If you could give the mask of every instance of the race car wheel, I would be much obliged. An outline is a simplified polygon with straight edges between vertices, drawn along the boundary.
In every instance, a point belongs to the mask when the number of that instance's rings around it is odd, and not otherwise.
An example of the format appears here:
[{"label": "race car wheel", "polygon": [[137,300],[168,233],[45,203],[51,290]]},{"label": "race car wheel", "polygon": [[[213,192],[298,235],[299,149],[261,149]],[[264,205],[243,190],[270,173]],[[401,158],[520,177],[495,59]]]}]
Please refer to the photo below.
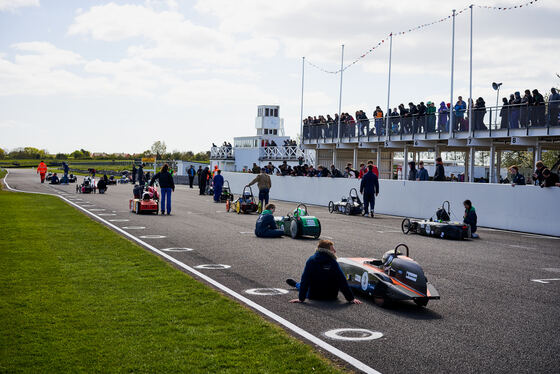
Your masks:
[{"label": "race car wheel", "polygon": [[156,215],[159,215],[159,201],[156,206],[156,212],[155,210]]},{"label": "race car wheel", "polygon": [[231,207],[231,202],[228,198],[228,200],[226,200],[226,212],[229,212]]},{"label": "race car wheel", "polygon": [[350,215],[351,213],[351,207],[350,203],[346,203],[344,210],[344,212],[346,215]]},{"label": "race car wheel", "polygon": [[298,224],[296,220],[292,220],[290,224],[290,234],[293,239],[296,239],[298,236]]},{"label": "race car wheel", "polygon": [[406,218],[402,220],[401,227],[402,231],[404,234],[408,234],[410,232],[411,228],[411,223],[410,219]]},{"label": "race car wheel", "polygon": [[136,205],[136,209],[135,207],[136,213],[136,214],[140,214],[140,206],[141,206],[140,202],[137,202]]},{"label": "race car wheel", "polygon": [[334,207],[334,202],[332,201],[330,201],[328,205],[328,209],[329,213],[331,213],[332,214],[334,210],[335,206]]},{"label": "race car wheel", "polygon": [[415,299],[414,301],[417,306],[420,307],[425,307],[428,303],[429,299]]}]

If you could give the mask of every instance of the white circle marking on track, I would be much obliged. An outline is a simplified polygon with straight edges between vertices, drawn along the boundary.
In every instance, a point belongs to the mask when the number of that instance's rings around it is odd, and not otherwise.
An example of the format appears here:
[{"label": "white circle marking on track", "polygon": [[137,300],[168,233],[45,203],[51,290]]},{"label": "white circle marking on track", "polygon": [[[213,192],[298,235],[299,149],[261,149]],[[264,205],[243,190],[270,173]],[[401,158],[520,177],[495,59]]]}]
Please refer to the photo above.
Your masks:
[{"label": "white circle marking on track", "polygon": [[191,248],[184,248],[172,247],[174,248],[169,248],[161,249],[162,251],[169,252],[187,252],[195,250]]},{"label": "white circle marking on track", "polygon": [[232,268],[231,267],[230,265],[220,264],[201,264],[203,265],[199,265],[195,266],[195,268],[200,269],[215,270]]},{"label": "white circle marking on track", "polygon": [[[342,328],[330,330],[324,333],[324,335],[332,339],[347,341],[366,341],[378,339],[384,335],[382,333],[365,329],[355,328]],[[341,334],[351,334],[355,336],[345,336]]]}]

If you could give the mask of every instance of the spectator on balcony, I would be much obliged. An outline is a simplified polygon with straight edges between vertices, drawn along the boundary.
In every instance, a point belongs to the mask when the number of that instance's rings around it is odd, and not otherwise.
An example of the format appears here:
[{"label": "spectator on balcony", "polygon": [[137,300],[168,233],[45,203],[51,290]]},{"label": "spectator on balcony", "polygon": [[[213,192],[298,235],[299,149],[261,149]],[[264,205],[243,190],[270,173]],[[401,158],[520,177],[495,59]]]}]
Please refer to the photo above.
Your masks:
[{"label": "spectator on balcony", "polygon": [[416,105],[411,102],[407,105],[409,105],[409,111],[408,116],[410,119],[410,126],[412,133],[416,133],[417,132],[418,120],[418,109]]},{"label": "spectator on balcony", "polygon": [[560,111],[560,95],[555,88],[551,88],[551,94],[548,101],[549,108],[550,122],[550,126],[556,126],[560,123],[558,123],[558,119]]},{"label": "spectator on balcony", "polygon": [[420,161],[418,165],[417,178],[416,180],[419,181],[427,181],[429,180],[429,176],[427,171],[428,170],[424,168],[424,162],[422,161]]},{"label": "spectator on balcony", "polygon": [[284,176],[288,175],[288,168],[287,161],[283,161],[283,163],[278,167],[282,176]]},{"label": "spectator on balcony", "polygon": [[376,108],[373,114],[374,119],[375,123],[375,132],[377,136],[379,136],[383,135],[384,131],[383,130],[383,112],[379,106],[376,106]]},{"label": "spectator on balcony", "polygon": [[332,178],[342,178],[343,176],[343,174],[336,168],[334,164],[330,167],[331,172],[331,174],[330,172]]},{"label": "spectator on balcony", "polygon": [[416,165],[414,161],[411,161],[407,164],[409,165],[408,180],[411,181],[416,181],[418,172],[416,168]]},{"label": "spectator on balcony", "polygon": [[512,175],[512,186],[519,185],[526,185],[525,179],[523,175],[519,173],[519,170],[517,166],[511,166],[510,169],[509,169]]},{"label": "spectator on balcony", "polygon": [[269,146],[273,147],[277,147],[277,145],[274,140],[271,140]]},{"label": "spectator on balcony", "polygon": [[502,106],[500,110],[500,118],[501,116],[500,127],[502,129],[507,129],[509,126],[509,104],[508,99],[504,97],[503,99],[502,97]]},{"label": "spectator on balcony", "polygon": [[533,113],[534,123],[531,125],[541,127],[545,126],[545,104],[543,95],[539,93],[539,92],[536,88],[531,92],[533,93],[534,105]]},{"label": "spectator on balcony", "polygon": [[474,109],[473,117],[473,121],[474,129],[477,130],[488,130],[488,129],[484,124],[484,117],[486,113],[485,101],[484,101],[482,97],[479,97],[476,101]]},{"label": "spectator on balcony", "polygon": [[212,147],[217,148],[217,145],[214,143],[212,143]]},{"label": "spectator on balcony", "polygon": [[426,118],[427,108],[424,102],[420,102],[421,103],[417,106],[418,112],[417,131],[418,133],[422,132],[425,133],[426,131]]},{"label": "spectator on balcony", "polygon": [[338,113],[335,113],[335,116],[333,120],[333,130],[331,134],[331,135],[333,138],[337,138],[339,133],[342,134],[341,127],[342,129],[343,123],[342,125],[342,120],[339,116]]},{"label": "spectator on balcony", "polygon": [[462,100],[462,96],[458,96],[458,100],[454,107],[454,113],[453,119],[454,117],[453,130],[456,131],[464,131],[465,128],[464,123],[464,118],[465,112],[467,107],[465,102]]},{"label": "spectator on balcony", "polygon": [[510,128],[519,128],[520,113],[521,99],[520,93],[521,92],[517,91],[513,94],[515,95],[510,95],[510,102],[509,100],[510,108]]},{"label": "spectator on balcony", "polygon": [[392,112],[388,115],[390,115],[390,129],[392,134],[398,134],[399,132],[399,113],[397,110],[397,108],[394,108]]},{"label": "spectator on balcony", "polygon": [[334,122],[333,118],[329,115],[327,115],[327,120],[326,118],[327,126],[327,137],[333,137],[334,131]]},{"label": "spectator on balcony", "polygon": [[269,193],[271,186],[271,180],[270,176],[266,174],[264,170],[254,178],[246,187],[248,187],[256,183],[259,190],[259,202],[262,206],[266,206],[269,201]]},{"label": "spectator on balcony", "polygon": [[356,135],[356,123],[353,117],[348,113],[346,113],[346,121],[348,128],[350,137],[355,137]]},{"label": "spectator on balcony", "polygon": [[443,101],[442,101],[438,110],[438,131],[441,132],[445,130],[447,133],[449,130],[449,121],[448,123],[449,110],[445,102]]},{"label": "spectator on balcony", "polygon": [[524,91],[524,95],[521,100],[520,113],[520,120],[521,126],[525,127],[529,127],[529,125],[532,119],[532,108],[534,101],[530,91],[528,89]]},{"label": "spectator on balcony", "polygon": [[436,114],[436,109],[435,105],[432,101],[428,101],[427,104],[426,112],[427,118],[427,127],[426,131],[429,132],[435,132],[436,130],[436,117],[435,112]]},{"label": "spectator on balcony", "polygon": [[542,173],[543,177],[543,180],[541,184],[541,187],[560,187],[560,180],[558,174],[551,172],[548,168],[544,168]]},{"label": "spectator on balcony", "polygon": [[433,180],[436,181],[446,181],[445,172],[443,162],[441,157],[437,157],[436,160],[436,166],[434,175]]},{"label": "spectator on balcony", "polygon": [[363,111],[359,110],[355,112],[355,118],[357,123],[358,129],[358,136],[364,136],[366,135],[365,130],[365,126],[363,126],[364,124],[362,121],[362,112]]},{"label": "spectator on balcony", "polygon": [[401,103],[398,108],[399,108],[400,120],[400,132],[403,133],[407,134],[411,132],[411,121],[409,111],[404,105],[405,104]]}]

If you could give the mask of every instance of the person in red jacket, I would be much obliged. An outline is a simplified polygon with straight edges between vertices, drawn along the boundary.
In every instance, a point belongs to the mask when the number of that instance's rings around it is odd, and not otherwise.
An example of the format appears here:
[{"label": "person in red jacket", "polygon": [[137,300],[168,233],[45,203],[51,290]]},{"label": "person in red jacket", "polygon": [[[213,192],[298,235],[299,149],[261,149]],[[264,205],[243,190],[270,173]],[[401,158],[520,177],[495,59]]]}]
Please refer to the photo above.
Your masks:
[{"label": "person in red jacket", "polygon": [[[379,172],[377,166],[375,165],[374,164],[372,160],[369,160],[367,163],[367,167],[365,168],[369,168],[369,165],[373,166],[372,167],[372,171],[379,179]],[[367,170],[364,172],[367,173]]]},{"label": "person in red jacket", "polygon": [[41,161],[37,168],[37,173],[40,174],[41,183],[44,183],[46,174],[47,172],[47,167],[43,160]]}]

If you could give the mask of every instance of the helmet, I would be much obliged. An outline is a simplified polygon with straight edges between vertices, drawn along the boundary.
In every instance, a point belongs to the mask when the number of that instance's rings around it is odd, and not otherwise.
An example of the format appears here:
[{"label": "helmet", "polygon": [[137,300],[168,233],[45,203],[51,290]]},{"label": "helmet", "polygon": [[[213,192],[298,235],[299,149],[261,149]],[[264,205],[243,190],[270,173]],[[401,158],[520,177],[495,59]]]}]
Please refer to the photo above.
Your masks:
[{"label": "helmet", "polygon": [[151,194],[148,192],[144,192],[142,196],[143,200],[150,200],[151,198]]},{"label": "helmet", "polygon": [[307,212],[302,208],[299,208],[295,209],[293,213],[295,217],[298,217],[305,216]]},{"label": "helmet", "polygon": [[[395,257],[395,250],[390,250],[386,252],[385,253],[382,258],[382,262],[385,267],[390,266],[393,261]],[[397,251],[397,255],[401,255],[403,254],[399,251]]]}]

